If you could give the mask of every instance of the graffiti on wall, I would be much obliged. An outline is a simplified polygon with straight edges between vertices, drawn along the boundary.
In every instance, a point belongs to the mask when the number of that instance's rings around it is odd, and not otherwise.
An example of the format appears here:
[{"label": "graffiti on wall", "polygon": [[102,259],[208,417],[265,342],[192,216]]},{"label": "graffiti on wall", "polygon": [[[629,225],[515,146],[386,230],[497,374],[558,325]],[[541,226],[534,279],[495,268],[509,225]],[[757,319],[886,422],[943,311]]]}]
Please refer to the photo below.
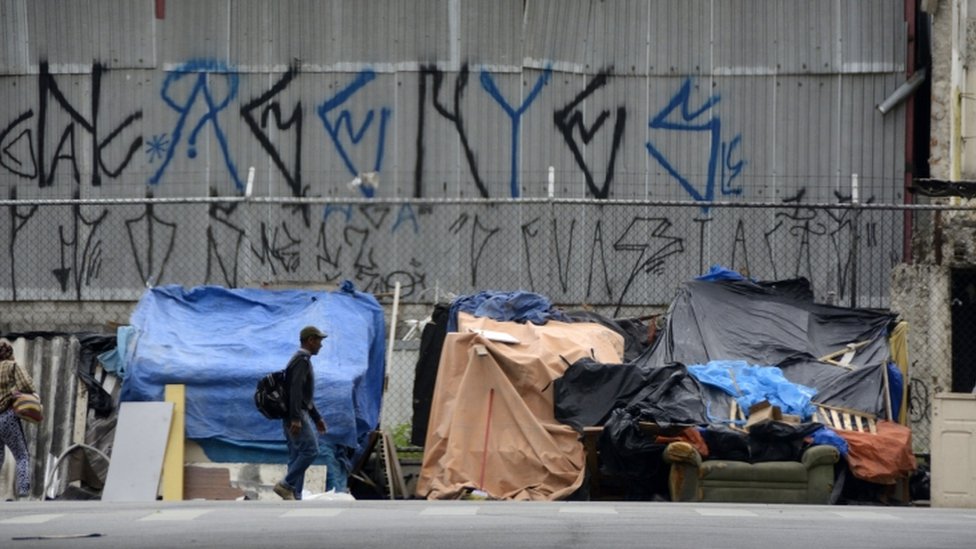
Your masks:
[{"label": "graffiti on wall", "polygon": [[[646,147],[649,154],[664,167],[667,172],[676,179],[691,198],[697,201],[710,202],[716,198],[715,191],[716,183],[722,195],[740,195],[743,188],[734,185],[736,178],[741,174],[746,162],[740,156],[741,135],[736,135],[728,142],[722,141],[722,125],[721,118],[713,114],[712,110],[722,98],[717,94],[712,95],[699,106],[692,105],[692,92],[693,82],[689,77],[679,90],[659,112],[652,117],[648,125],[651,130],[663,130],[667,133],[676,132],[692,135],[701,134],[706,136],[709,142],[705,181],[694,181],[695,176],[685,172],[675,164],[655,141],[648,141]],[[702,209],[707,212],[708,207]]]},{"label": "graffiti on wall", "polygon": [[[30,280],[32,291],[46,287],[44,297],[85,299],[89,291],[117,288],[139,290],[146,285],[163,284],[245,286],[265,282],[335,284],[348,278],[366,292],[387,293],[400,281],[403,299],[418,298],[434,286],[459,294],[487,289],[525,289],[542,293],[559,302],[613,305],[616,311],[637,303],[669,303],[677,282],[691,278],[685,274],[717,262],[766,280],[798,274],[782,266],[811,268],[815,283],[832,284],[837,273],[827,269],[824,258],[837,257],[847,266],[853,252],[843,230],[854,230],[848,219],[834,220],[821,209],[807,211],[793,203],[760,225],[745,212],[713,209],[708,218],[695,217],[693,209],[633,207],[602,211],[599,215],[576,216],[578,205],[560,205],[528,211],[517,205],[412,205],[377,202],[350,204],[312,204],[313,223],[306,227],[302,213],[286,207],[248,202],[166,205],[165,210],[152,203],[126,205],[123,212],[110,206],[8,205],[11,222],[7,252],[11,297],[18,300],[20,280]],[[51,218],[66,220],[56,227],[58,254],[29,254],[29,248]],[[105,244],[125,240],[124,246]],[[33,234],[28,244],[21,236]]]},{"label": "graffiti on wall", "polygon": [[[239,196],[247,187],[241,167],[256,163],[241,156],[241,150],[259,150],[289,196],[300,198],[322,196],[321,181],[311,184],[302,169],[326,156],[350,179],[389,170],[394,126],[415,123],[412,164],[400,171],[413,172],[397,196],[443,196],[427,172],[433,143],[455,142],[459,168],[476,196],[488,198],[499,189],[508,198],[523,195],[522,141],[527,119],[550,128],[584,182],[587,196],[600,200],[613,197],[619,157],[628,149],[637,150],[669,176],[656,182],[699,202],[747,195],[745,138],[719,116],[720,93],[701,94],[695,78],[683,78],[661,97],[651,97],[646,140],[627,142],[631,108],[612,99],[613,69],[561,83],[582,88],[557,92],[569,100],[541,100],[558,91],[550,64],[526,79],[463,66],[452,73],[430,64],[416,71],[416,103],[395,108],[388,82],[369,68],[338,75],[322,88],[304,86],[298,65],[274,76],[243,74],[222,60],[189,60],[166,72],[148,103],[108,110],[104,104],[107,69],[96,63],[88,76],[91,92],[84,104],[63,91],[67,77],[40,66],[35,106],[0,119],[0,182],[15,200],[18,181],[46,189],[70,180],[74,197],[87,185],[140,185],[149,197],[198,161],[213,180],[227,180]],[[855,233],[865,248],[879,248],[875,223],[850,210],[805,209],[805,189],[795,189],[774,217],[757,219],[746,211],[718,214],[704,204],[696,216],[653,207],[637,213],[597,210],[586,222],[555,210],[505,217],[501,207],[383,204],[374,186],[357,186],[361,199],[376,200],[375,205],[314,205],[301,201],[259,217],[241,203],[208,204],[207,215],[186,217],[145,204],[114,216],[109,208],[85,207],[41,217],[32,205],[7,207],[9,291],[18,300],[18,281],[30,278],[32,286],[84,300],[86,288],[137,288],[162,283],[241,285],[259,279],[333,282],[350,277],[368,291],[385,292],[399,281],[406,295],[418,295],[437,280],[460,291],[500,285],[526,287],[565,300],[622,305],[670,298],[667,288],[651,296],[645,288],[656,279],[686,280],[719,262],[766,279],[803,276],[844,292],[853,269]],[[506,153],[504,170],[486,170],[474,126],[492,115],[502,123]],[[54,252],[36,257],[30,266],[20,262],[26,234],[47,234]],[[688,169],[686,149],[704,151],[696,157],[702,168]],[[687,139],[706,142],[704,150],[682,145]],[[40,230],[55,219],[56,233]],[[158,113],[149,124],[144,112]],[[479,84],[468,86],[474,71]],[[125,239],[123,247],[105,244]]]},{"label": "graffiti on wall", "polygon": [[[39,187],[52,186],[58,173],[65,170],[76,184],[81,184],[82,164],[91,171],[90,185],[101,186],[104,177],[132,181],[128,174],[148,172],[143,182],[151,186],[165,185],[176,158],[192,161],[201,155],[200,146],[205,140],[215,143],[219,166],[239,194],[246,188],[235,138],[255,141],[294,197],[309,196],[310,187],[303,183],[302,160],[327,154],[337,159],[352,178],[366,172],[383,172],[394,116],[416,123],[413,188],[409,194],[417,199],[428,195],[424,185],[429,135],[428,107],[450,124],[461,147],[467,171],[479,197],[492,197],[468,128],[473,93],[482,93],[508,126],[507,198],[521,197],[522,123],[530,117],[550,118],[552,131],[559,135],[585,181],[588,195],[598,199],[611,197],[618,154],[622,151],[629,112],[625,104],[610,108],[585,108],[588,102],[600,99],[612,79],[609,69],[598,72],[569,101],[548,113],[540,112],[539,99],[553,83],[552,68],[548,64],[523,92],[504,90],[496,75],[485,69],[478,71],[479,89],[469,89],[470,68],[465,64],[455,73],[453,85],[445,84],[449,76],[435,65],[425,66],[418,71],[417,105],[398,114],[374,71],[366,68],[336,84],[337,89],[309,97],[294,97],[302,75],[298,67],[291,67],[250,99],[242,96],[243,79],[260,77],[240,74],[232,65],[220,60],[193,59],[166,71],[154,101],[119,117],[116,110],[105,116],[103,85],[107,69],[98,63],[91,66],[89,104],[74,102],[62,91],[64,75],[54,75],[43,62],[37,76],[37,108],[13,114],[9,121],[0,120],[0,167],[11,180],[36,180]],[[735,183],[745,166],[741,134],[724,139],[721,118],[712,110],[721,98],[716,94],[694,107],[694,80],[688,77],[671,97],[661,98],[662,108],[647,121],[652,133],[707,133],[710,137],[706,181],[694,183],[653,140],[639,145],[674,178],[670,183],[682,187],[694,200],[712,201],[717,186],[725,196],[743,192]],[[304,101],[312,101],[320,130],[307,136]],[[142,112],[152,109],[161,113],[152,124],[169,121],[167,126],[147,127]],[[609,146],[594,157],[592,147],[597,137],[606,134]],[[358,187],[363,197],[373,197],[376,190],[367,185]],[[80,151],[83,133],[91,143],[90,151]],[[215,169],[201,157],[200,171]],[[134,160],[139,150],[144,151],[143,165]],[[247,132],[230,132],[230,127],[245,127]],[[603,165],[603,174],[595,173],[595,165]],[[111,151],[114,162],[106,161],[106,151]]]}]

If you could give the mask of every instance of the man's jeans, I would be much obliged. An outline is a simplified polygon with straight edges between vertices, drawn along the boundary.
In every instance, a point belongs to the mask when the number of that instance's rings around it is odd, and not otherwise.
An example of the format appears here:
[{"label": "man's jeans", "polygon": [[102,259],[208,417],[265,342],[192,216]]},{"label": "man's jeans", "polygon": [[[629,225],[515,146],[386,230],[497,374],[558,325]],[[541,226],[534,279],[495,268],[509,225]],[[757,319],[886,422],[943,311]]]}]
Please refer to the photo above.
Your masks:
[{"label": "man's jeans", "polygon": [[303,412],[300,432],[296,435],[291,435],[289,427],[291,422],[287,418],[283,420],[283,427],[288,446],[289,456],[287,472],[283,482],[294,491],[296,499],[302,499],[306,469],[318,458],[319,448],[316,430],[308,414]]},{"label": "man's jeans", "polygon": [[326,475],[326,491],[333,490],[337,493],[343,493],[348,492],[348,473],[346,470],[346,466],[336,453],[340,451],[337,447],[327,442],[322,445],[322,454],[327,468]]}]

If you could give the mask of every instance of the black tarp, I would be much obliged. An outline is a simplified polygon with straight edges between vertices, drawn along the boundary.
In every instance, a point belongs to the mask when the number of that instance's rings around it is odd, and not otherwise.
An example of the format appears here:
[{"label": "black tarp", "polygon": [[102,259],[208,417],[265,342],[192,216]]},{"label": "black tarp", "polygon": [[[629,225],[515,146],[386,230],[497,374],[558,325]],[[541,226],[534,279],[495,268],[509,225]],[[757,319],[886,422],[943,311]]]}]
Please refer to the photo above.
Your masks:
[{"label": "black tarp", "polygon": [[[693,425],[705,427],[702,433],[714,455],[753,462],[798,458],[803,448],[802,438],[821,427],[817,424],[760,427],[749,436],[721,425],[730,419],[732,396],[697,381],[685,367],[717,361],[743,361],[755,366],[779,366],[788,381],[816,389],[815,402],[869,412],[882,417],[887,413],[883,381],[890,357],[888,336],[897,316],[884,310],[848,308],[815,303],[808,281],[801,279],[757,284],[747,280],[698,280],[687,282],[669,308],[665,325],[651,348],[625,364],[601,364],[586,359],[576,362],[554,383],[556,419],[576,427],[601,425],[605,427],[599,443],[603,471],[637,478],[659,469],[661,446],[637,426],[640,421],[653,422],[660,426]],[[846,348],[850,344],[860,345],[847,367],[829,364],[818,359]]]},{"label": "black tarp", "polygon": [[438,365],[440,360],[442,347],[447,333],[447,327],[450,308],[449,304],[436,304],[431,314],[431,319],[422,330],[418,360],[415,366],[415,373],[413,391],[413,416],[410,443],[416,446],[424,446],[427,432],[431,404],[436,381]]},{"label": "black tarp", "polygon": [[849,308],[815,303],[804,279],[781,283],[758,284],[748,281],[689,281],[669,308],[667,324],[644,365],[648,367],[657,367],[676,362],[688,365],[705,364],[713,360],[741,360],[758,365],[777,365],[791,358],[815,359],[844,348],[847,344],[868,341],[857,352],[851,364],[854,368],[887,361],[890,353],[887,338],[889,327],[897,315],[882,310]]}]

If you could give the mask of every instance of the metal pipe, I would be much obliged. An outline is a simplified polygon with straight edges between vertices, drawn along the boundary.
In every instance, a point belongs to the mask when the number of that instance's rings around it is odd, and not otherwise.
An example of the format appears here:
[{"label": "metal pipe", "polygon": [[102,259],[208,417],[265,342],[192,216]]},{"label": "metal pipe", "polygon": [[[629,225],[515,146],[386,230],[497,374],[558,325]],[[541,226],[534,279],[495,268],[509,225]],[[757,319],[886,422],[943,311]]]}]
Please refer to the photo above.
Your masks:
[{"label": "metal pipe", "polygon": [[882,114],[886,114],[912,94],[925,81],[927,70],[924,68],[916,72],[905,82],[895,90],[892,94],[876,107]]}]

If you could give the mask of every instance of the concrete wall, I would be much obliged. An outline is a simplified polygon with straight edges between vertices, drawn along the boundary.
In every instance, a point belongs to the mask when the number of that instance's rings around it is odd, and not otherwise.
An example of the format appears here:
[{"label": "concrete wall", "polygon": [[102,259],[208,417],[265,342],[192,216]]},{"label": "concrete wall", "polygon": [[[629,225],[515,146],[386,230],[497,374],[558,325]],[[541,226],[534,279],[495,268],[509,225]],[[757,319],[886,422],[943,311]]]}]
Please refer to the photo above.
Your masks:
[{"label": "concrete wall", "polygon": [[908,417],[913,433],[913,444],[917,453],[927,453],[931,439],[931,410],[932,400],[936,394],[951,387],[951,348],[952,326],[949,312],[950,292],[950,270],[945,267],[928,264],[903,265],[893,268],[892,295],[892,309],[899,312],[902,318],[909,319],[908,341],[909,357],[909,390]]}]

